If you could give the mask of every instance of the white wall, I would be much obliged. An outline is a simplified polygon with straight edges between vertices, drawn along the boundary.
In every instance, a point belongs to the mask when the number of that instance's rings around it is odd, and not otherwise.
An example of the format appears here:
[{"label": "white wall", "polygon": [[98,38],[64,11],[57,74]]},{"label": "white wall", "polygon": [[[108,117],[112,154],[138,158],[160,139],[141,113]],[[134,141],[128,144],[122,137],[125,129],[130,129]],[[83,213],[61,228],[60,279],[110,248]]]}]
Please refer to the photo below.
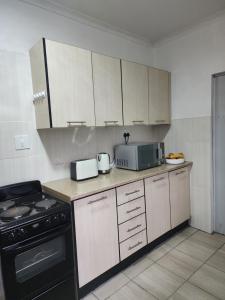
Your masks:
[{"label": "white wall", "polygon": [[167,151],[183,151],[186,155],[186,159],[194,161],[191,177],[191,195],[192,217],[192,225],[203,230],[210,232],[213,230],[212,221],[212,208],[211,177],[212,173],[211,166],[211,75],[220,72],[225,71],[225,16],[220,17],[197,27],[171,39],[163,42],[155,47],[154,54],[154,63],[158,67],[167,69],[172,72],[172,125],[165,139]]},{"label": "white wall", "polygon": [[[118,34],[100,30],[44,10],[18,1],[8,0],[0,0],[0,186],[24,180],[37,179],[44,181],[52,180],[69,176],[69,164],[71,160],[88,157],[93,157],[98,151],[107,151],[112,154],[113,145],[121,142],[123,128],[112,128],[68,130],[46,130],[38,134],[35,128],[35,119],[32,98],[32,86],[28,51],[32,45],[42,37],[69,43],[106,54],[124,58],[146,64],[151,64],[153,56],[151,47],[140,42],[134,41],[128,37],[122,37]],[[142,126],[129,128],[132,140],[156,140],[160,134],[149,127]],[[29,134],[31,142],[31,150],[15,151],[14,138],[16,134]],[[160,139],[164,139],[161,134]]]}]

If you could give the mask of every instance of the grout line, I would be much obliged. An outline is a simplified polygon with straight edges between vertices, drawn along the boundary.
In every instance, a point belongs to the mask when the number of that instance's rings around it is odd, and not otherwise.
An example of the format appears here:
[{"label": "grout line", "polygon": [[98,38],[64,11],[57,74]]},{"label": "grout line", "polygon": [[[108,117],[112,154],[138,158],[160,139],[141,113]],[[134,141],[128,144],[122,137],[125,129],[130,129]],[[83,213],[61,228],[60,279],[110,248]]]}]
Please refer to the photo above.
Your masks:
[{"label": "grout line", "polygon": [[155,298],[159,300],[161,300],[159,298],[151,293],[146,289],[139,284],[133,280],[133,279],[137,278],[136,277],[131,280],[134,284],[135,284],[140,288]]}]

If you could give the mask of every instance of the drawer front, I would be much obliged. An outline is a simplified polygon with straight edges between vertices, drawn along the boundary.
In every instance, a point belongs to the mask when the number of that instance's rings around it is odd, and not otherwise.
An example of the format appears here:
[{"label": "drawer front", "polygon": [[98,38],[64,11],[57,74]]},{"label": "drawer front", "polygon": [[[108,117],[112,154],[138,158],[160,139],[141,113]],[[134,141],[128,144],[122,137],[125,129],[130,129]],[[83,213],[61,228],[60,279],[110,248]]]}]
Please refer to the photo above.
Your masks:
[{"label": "drawer front", "polygon": [[144,197],[140,197],[142,198],[139,198],[124,204],[118,207],[117,206],[118,212],[118,223],[120,224],[145,212],[145,202]]},{"label": "drawer front", "polygon": [[132,237],[125,241],[120,244],[120,251],[121,261],[123,260],[143,247],[147,244],[146,231],[147,230],[145,230],[141,232]]},{"label": "drawer front", "polygon": [[117,188],[117,205],[120,205],[137,198],[144,196],[144,185],[143,180],[140,180]]},{"label": "drawer front", "polygon": [[146,229],[146,218],[145,213],[132,219],[120,225],[119,226],[119,242],[121,242],[138,233],[139,232],[144,231],[142,230]]},{"label": "drawer front", "polygon": [[186,168],[181,168],[174,171],[169,172],[170,178],[171,176],[176,177],[181,177],[189,174],[189,172],[188,167],[184,167]]}]

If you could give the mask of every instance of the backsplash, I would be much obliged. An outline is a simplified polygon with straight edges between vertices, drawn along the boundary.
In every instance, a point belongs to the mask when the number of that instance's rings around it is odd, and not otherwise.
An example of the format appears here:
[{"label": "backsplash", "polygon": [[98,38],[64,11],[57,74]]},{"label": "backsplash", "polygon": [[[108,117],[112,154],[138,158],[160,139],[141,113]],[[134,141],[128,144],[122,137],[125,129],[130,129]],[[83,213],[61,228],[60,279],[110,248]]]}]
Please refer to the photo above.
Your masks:
[{"label": "backsplash", "polygon": [[[0,186],[26,180],[38,179],[43,182],[69,176],[69,164],[71,160],[93,157],[99,152],[109,152],[112,158],[114,145],[123,142],[123,133],[125,129],[131,133],[130,141],[162,141],[164,138],[169,128],[168,126],[150,127],[152,126],[131,126],[124,128],[122,127],[76,128],[41,130],[38,133],[35,127],[35,121],[34,110],[32,100],[32,84],[31,80],[29,56],[25,54],[4,51],[0,51],[0,153]],[[28,134],[30,140],[31,148],[26,150],[15,150],[14,135]]]}]

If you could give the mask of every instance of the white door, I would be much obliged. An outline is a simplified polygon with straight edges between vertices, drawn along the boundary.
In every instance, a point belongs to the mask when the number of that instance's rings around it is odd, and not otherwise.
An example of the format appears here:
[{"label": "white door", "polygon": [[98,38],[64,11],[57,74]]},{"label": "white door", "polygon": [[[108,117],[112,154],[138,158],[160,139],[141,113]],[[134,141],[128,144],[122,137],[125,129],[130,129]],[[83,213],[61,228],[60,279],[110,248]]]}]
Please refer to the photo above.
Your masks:
[{"label": "white door", "polygon": [[123,101],[124,125],[141,125],[148,124],[148,67],[140,64],[135,63],[122,60],[122,79]]},{"label": "white door", "polygon": [[116,194],[114,189],[112,189],[74,202],[75,225],[78,263],[79,285],[81,287],[114,266],[119,262],[119,255],[118,236],[117,221]]},{"label": "white door", "polygon": [[94,88],[95,109],[96,115],[96,126],[108,126],[123,125],[122,114],[122,101],[121,78],[121,74],[120,59],[110,57],[94,53],[92,53],[93,74]]},{"label": "white door", "polygon": [[148,243],[153,241],[171,229],[170,212],[169,189],[169,181],[167,173],[145,179],[145,185],[146,205],[147,227]]},{"label": "white door", "polygon": [[225,162],[224,158],[225,148],[225,140],[224,136],[225,128],[225,74],[223,74],[214,77],[214,97],[213,120],[213,142],[214,164],[214,187],[215,209],[215,217],[214,215],[215,223],[215,231],[225,235],[225,186],[224,182],[225,174]]},{"label": "white door", "polygon": [[169,173],[170,191],[171,216],[171,222],[172,228],[173,228],[182,223],[190,218],[190,179],[189,172],[188,168],[183,168]]},{"label": "white door", "polygon": [[48,73],[51,105],[52,119],[53,127],[82,126],[95,126],[94,104],[93,93],[92,67],[91,60],[91,52],[86,50],[71,46],[52,41],[46,40],[47,63],[48,67]]},{"label": "white door", "polygon": [[161,124],[169,124],[170,122],[170,73],[166,71],[153,68],[150,67],[149,70],[149,123],[154,125]]}]

